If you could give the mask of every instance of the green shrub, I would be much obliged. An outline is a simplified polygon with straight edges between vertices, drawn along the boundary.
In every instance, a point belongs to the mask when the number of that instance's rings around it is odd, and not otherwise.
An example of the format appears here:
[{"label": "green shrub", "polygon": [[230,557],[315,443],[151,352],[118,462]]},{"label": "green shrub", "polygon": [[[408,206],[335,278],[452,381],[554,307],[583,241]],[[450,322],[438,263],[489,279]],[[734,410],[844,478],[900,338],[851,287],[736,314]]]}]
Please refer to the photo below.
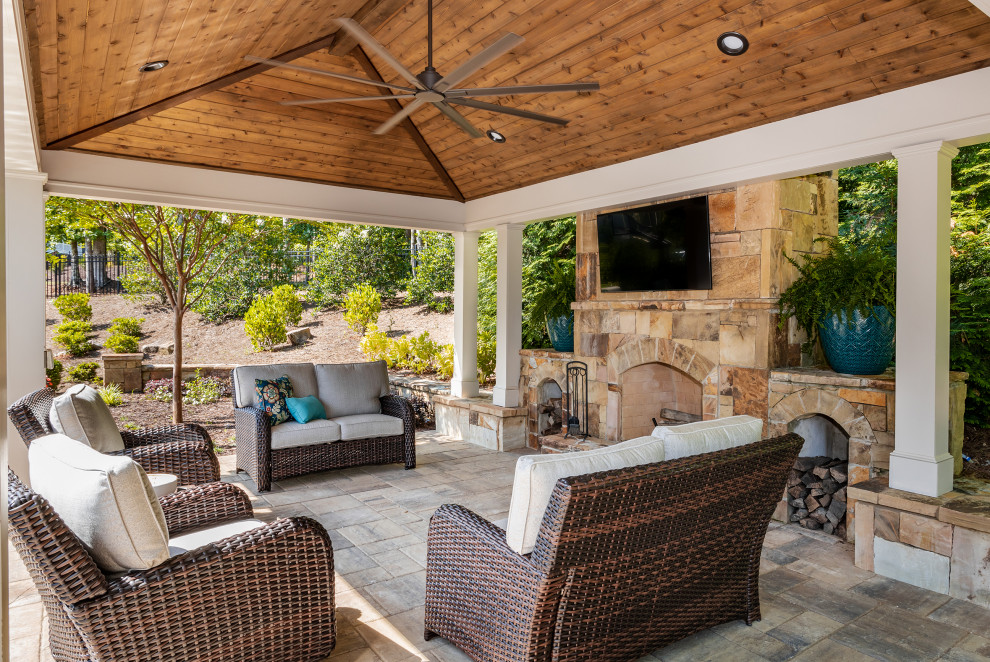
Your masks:
[{"label": "green shrub", "polygon": [[410,367],[410,342],[408,336],[404,336],[397,338],[389,338],[388,352],[386,360],[389,366],[401,369],[405,369]]},{"label": "green shrub", "polygon": [[314,244],[313,272],[308,292],[312,301],[323,308],[336,307],[342,304],[347,293],[366,282],[385,298],[394,297],[410,273],[410,265],[406,254],[407,246],[405,229],[335,224],[328,224]]},{"label": "green shrub", "polygon": [[183,403],[192,405],[207,404],[216,402],[220,400],[222,396],[222,388],[220,380],[215,377],[203,377],[198,369],[195,378],[183,384]]},{"label": "green shrub", "polygon": [[53,358],[53,367],[49,369],[46,369],[47,383],[48,388],[57,389],[61,382],[63,371],[63,364],[58,360]]},{"label": "green shrub", "polygon": [[[391,340],[385,332],[378,330],[377,326],[373,324],[368,327],[366,332],[360,342],[360,349],[370,361],[384,360],[388,363],[389,358],[388,353]],[[394,367],[389,362],[388,367]]]},{"label": "green shrub", "polygon": [[66,320],[89,321],[92,317],[92,309],[90,303],[90,296],[87,294],[80,293],[78,294],[70,294],[59,296],[53,300],[53,304],[56,309]]},{"label": "green shrub", "polygon": [[259,297],[252,303],[245,316],[245,331],[251,341],[254,350],[258,352],[268,350],[279,344],[287,341],[287,330],[285,316],[282,307],[271,296]]},{"label": "green shrub", "polygon": [[409,363],[409,367],[417,373],[422,373],[434,371],[439,353],[440,345],[430,338],[428,331],[424,331],[418,336],[410,337]]},{"label": "green shrub", "polygon": [[281,309],[287,325],[294,326],[298,325],[301,321],[303,309],[302,303],[299,299],[293,286],[288,284],[284,284],[273,289],[271,296],[275,302]]},{"label": "green shrub", "polygon": [[112,407],[123,404],[123,392],[121,387],[117,384],[109,384],[98,387],[97,391],[106,405]]},{"label": "green shrub", "polygon": [[441,345],[440,351],[437,356],[436,367],[436,374],[439,379],[444,380],[452,379],[454,366],[454,348],[452,344]]},{"label": "green shrub", "polygon": [[124,335],[138,337],[142,335],[141,325],[145,321],[144,318],[114,318],[108,330],[110,335]]},{"label": "green shrub", "polygon": [[111,334],[104,344],[104,348],[116,353],[134,353],[138,351],[139,345],[139,338],[130,335],[118,334]]},{"label": "green shrub", "polygon": [[73,367],[68,370],[68,377],[75,382],[92,382],[96,380],[98,364],[94,362],[85,362]]},{"label": "green shrub", "polygon": [[410,299],[414,302],[427,304],[430,309],[439,312],[447,312],[454,308],[449,293],[453,292],[454,240],[450,233],[421,231],[417,235],[421,245],[416,254],[417,265],[414,274],[409,280],[406,285]]},{"label": "green shrub", "polygon": [[343,317],[348,326],[356,332],[363,335],[370,326],[376,325],[382,306],[381,295],[370,285],[365,283],[358,286],[348,294],[344,306],[345,311]]},{"label": "green shrub", "polygon": [[477,363],[479,383],[486,383],[494,374],[496,366],[496,337],[494,333],[479,330],[478,337]]},{"label": "green shrub", "polygon": [[67,350],[69,354],[76,357],[85,355],[95,348],[89,339],[92,332],[92,327],[88,321],[78,320],[61,322],[56,328],[52,339]]}]

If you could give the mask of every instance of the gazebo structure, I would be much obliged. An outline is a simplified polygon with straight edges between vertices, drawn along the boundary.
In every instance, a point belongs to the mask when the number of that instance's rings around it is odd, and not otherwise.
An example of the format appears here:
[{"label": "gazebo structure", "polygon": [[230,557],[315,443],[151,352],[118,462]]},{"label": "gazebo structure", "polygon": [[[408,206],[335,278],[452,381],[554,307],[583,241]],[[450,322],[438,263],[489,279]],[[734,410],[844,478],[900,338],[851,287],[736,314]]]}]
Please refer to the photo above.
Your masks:
[{"label": "gazebo structure", "polygon": [[[359,44],[333,20],[351,17],[413,73],[427,65],[426,0],[348,0],[308,3],[223,0],[207,3],[52,0],[3,0],[6,283],[4,305],[6,403],[43,384],[44,314],[43,278],[44,200],[48,194],[445,231],[455,236],[455,396],[475,397],[478,233],[495,228],[498,237],[497,362],[493,407],[516,408],[522,403],[520,385],[522,228],[538,220],[768,182],[894,157],[899,161],[897,320],[896,446],[889,457],[890,486],[934,498],[952,490],[952,459],[948,452],[950,164],[959,146],[990,140],[990,4],[985,0],[684,1],[600,3],[570,0],[438,1],[433,24],[433,63],[442,76],[510,32],[526,38],[463,82],[473,87],[598,82],[598,92],[522,95],[497,99],[505,106],[570,120],[564,127],[476,106],[453,106],[473,126],[505,135],[504,143],[470,136],[448,115],[426,107],[381,136],[372,131],[411,101],[403,98],[349,103],[282,103],[368,94],[368,85],[246,59],[250,55],[360,79],[384,80],[393,91],[408,84],[381,55]],[[749,47],[736,55],[721,52],[717,40],[728,31],[744,35]],[[20,443],[6,444],[15,471],[27,461]],[[745,269],[767,269],[758,258]]]}]

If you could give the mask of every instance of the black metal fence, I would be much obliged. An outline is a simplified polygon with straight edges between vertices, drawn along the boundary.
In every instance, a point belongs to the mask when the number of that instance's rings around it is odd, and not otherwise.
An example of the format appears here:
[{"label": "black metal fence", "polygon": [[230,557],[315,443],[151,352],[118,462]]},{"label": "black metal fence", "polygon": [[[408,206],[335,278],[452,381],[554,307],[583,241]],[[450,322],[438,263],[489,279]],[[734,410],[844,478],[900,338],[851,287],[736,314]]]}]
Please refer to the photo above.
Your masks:
[{"label": "black metal fence", "polygon": [[[92,295],[111,294],[119,294],[125,292],[122,281],[131,272],[144,270],[145,266],[138,258],[124,256],[119,254],[107,255],[79,255],[74,262],[69,254],[57,253],[46,258],[46,298],[52,298],[71,293],[88,293]],[[284,274],[286,283],[302,285],[308,284],[313,273],[314,251],[290,251],[287,256],[295,266]],[[92,287],[88,284],[91,277]]]}]

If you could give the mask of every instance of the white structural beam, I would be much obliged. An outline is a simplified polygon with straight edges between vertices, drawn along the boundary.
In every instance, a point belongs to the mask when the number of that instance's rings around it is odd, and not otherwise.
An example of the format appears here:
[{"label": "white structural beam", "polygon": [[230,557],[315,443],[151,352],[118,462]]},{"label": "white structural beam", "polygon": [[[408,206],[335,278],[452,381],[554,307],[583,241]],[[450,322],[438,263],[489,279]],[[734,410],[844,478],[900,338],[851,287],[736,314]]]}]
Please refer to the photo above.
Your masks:
[{"label": "white structural beam", "polygon": [[517,224],[497,225],[497,288],[496,355],[496,382],[493,392],[493,404],[505,407],[517,407],[520,403],[519,393],[522,301],[522,238],[524,226]]},{"label": "white structural beam", "polygon": [[890,485],[895,488],[931,496],[938,496],[952,490],[953,481],[953,458],[948,452],[949,402],[949,289],[951,161],[958,152],[957,148],[939,141],[894,150],[898,165],[896,372],[895,450],[890,455]]},{"label": "white structural beam", "polygon": [[734,133],[687,146],[469,201],[465,205],[465,221],[467,229],[486,229],[508,222],[530,222],[610,206],[630,204],[764,180],[784,178],[886,159],[899,147],[938,140],[957,141],[961,144],[990,140],[990,107],[987,103],[987,91],[990,87],[990,68],[986,68]]},{"label": "white structural beam", "polygon": [[455,201],[335,186],[268,177],[62,151],[42,151],[42,166],[49,176],[48,192],[56,195],[148,204],[165,205],[260,215],[281,216],[322,221],[336,221],[442,231],[463,230],[463,204]]},{"label": "white structural beam", "polygon": [[[23,173],[7,170],[5,176],[6,251],[5,255],[6,299],[9,310],[16,310],[16,315],[6,315],[6,333],[7,339],[5,384],[8,403],[45,385],[43,353],[45,346],[45,269],[43,257],[45,252],[44,193],[45,175],[37,173]],[[8,463],[18,475],[27,480],[27,449],[19,441],[8,446]],[[13,441],[19,440],[19,435],[8,419],[7,424],[7,439]]]},{"label": "white structural beam", "polygon": [[478,232],[454,232],[455,253],[454,263],[454,370],[451,382],[451,394],[458,397],[477,397],[479,390],[477,363],[477,319],[478,297]]}]

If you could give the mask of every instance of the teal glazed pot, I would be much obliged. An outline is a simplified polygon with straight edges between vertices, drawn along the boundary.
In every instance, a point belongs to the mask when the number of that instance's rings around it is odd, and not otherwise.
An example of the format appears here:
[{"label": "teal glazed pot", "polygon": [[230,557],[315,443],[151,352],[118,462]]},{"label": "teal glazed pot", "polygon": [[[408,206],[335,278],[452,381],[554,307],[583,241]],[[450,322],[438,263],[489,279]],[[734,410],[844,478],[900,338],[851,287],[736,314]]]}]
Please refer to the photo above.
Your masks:
[{"label": "teal glazed pot", "polygon": [[859,310],[853,310],[851,320],[847,309],[823,317],[820,335],[826,357],[833,370],[839,373],[858,375],[874,375],[883,373],[890,364],[894,354],[895,320],[885,306],[873,306],[874,315],[864,317]]},{"label": "teal glazed pot", "polygon": [[547,320],[547,330],[554,350],[560,352],[573,352],[574,348],[574,314],[572,313]]}]

